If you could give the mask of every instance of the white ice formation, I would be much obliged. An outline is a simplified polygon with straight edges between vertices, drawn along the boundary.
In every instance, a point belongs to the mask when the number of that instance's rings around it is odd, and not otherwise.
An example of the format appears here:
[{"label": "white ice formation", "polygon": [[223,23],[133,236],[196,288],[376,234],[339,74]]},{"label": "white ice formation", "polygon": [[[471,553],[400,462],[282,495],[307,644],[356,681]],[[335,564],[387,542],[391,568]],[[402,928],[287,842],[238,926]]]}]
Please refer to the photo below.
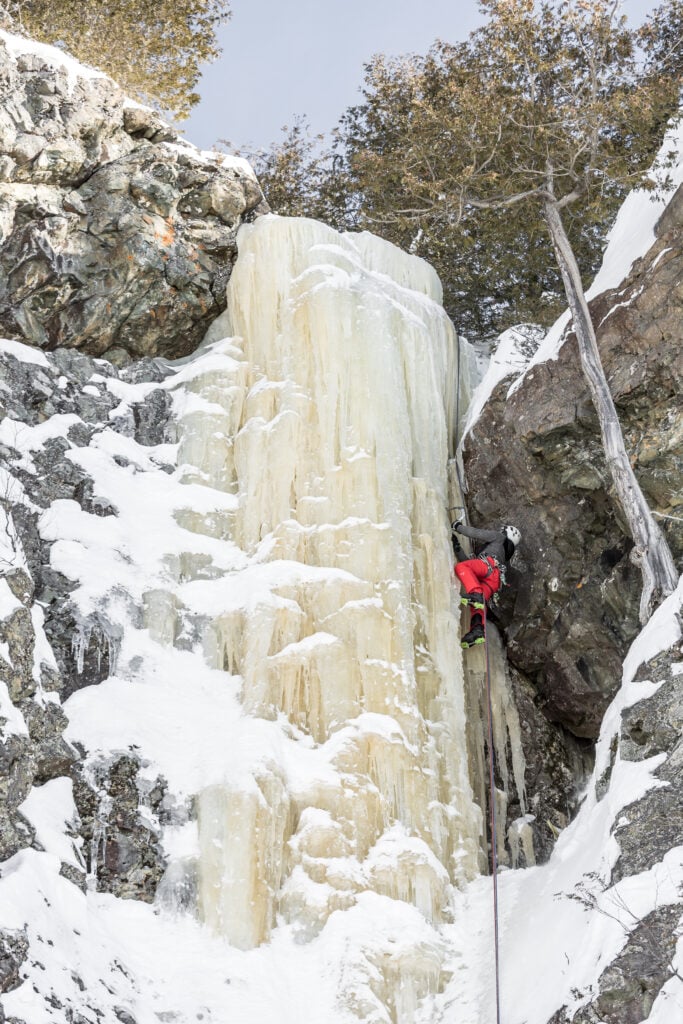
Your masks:
[{"label": "white ice formation", "polygon": [[[507,866],[509,861],[506,844],[507,839],[512,854],[513,866],[532,866],[535,862],[533,835],[530,824],[534,816],[527,814],[525,784],[525,761],[520,720],[513,694],[504,646],[495,624],[489,620],[487,624],[488,669],[491,704],[491,725],[493,741],[496,813],[496,848],[498,864]],[[490,785],[487,740],[488,726],[487,655],[484,647],[469,651],[464,667],[467,723],[468,763],[478,806],[490,809]],[[513,822],[506,837],[505,827],[510,797],[513,792],[519,803],[522,816]],[[482,870],[486,871],[488,857],[482,832]],[[463,632],[469,627],[465,621]]]},{"label": "white ice formation", "polygon": [[[167,780],[174,822],[162,833],[170,864],[160,891],[162,915],[175,906],[187,928],[187,901],[195,880],[201,932],[224,949],[214,983],[225,969],[243,979],[205,1008],[205,1020],[225,1024],[250,999],[266,999],[257,979],[286,948],[287,969],[307,974],[280,1019],[281,998],[271,997],[268,1020],[412,1022],[423,999],[436,996],[449,980],[442,929],[452,918],[453,892],[476,875],[484,863],[477,763],[471,784],[457,593],[453,583],[448,516],[448,462],[455,440],[457,337],[440,304],[441,286],[429,265],[368,234],[343,236],[314,221],[264,217],[239,232],[239,257],[230,281],[227,312],[214,324],[201,351],[177,366],[163,384],[172,395],[178,443],[149,448],[107,427],[70,455],[90,474],[96,494],[117,508],[117,517],[90,516],[71,502],[55,502],[40,524],[55,567],[77,583],[73,596],[87,630],[92,622],[117,640],[116,667],[108,681],[76,692],[68,701],[69,737],[85,745],[94,764],[133,746],[151,783],[160,774]],[[145,1005],[178,992],[175,1013],[191,1005],[169,952]],[[116,392],[122,404],[111,416],[119,424],[153,386],[92,379]],[[167,916],[164,947],[172,948],[177,928]],[[138,979],[155,971],[127,962]],[[130,1013],[143,1012],[131,994]]]},{"label": "white ice formation", "polygon": [[[212,615],[204,637],[207,656],[214,667],[241,676],[241,702],[248,715],[281,720],[283,745],[305,749],[318,770],[292,773],[285,756],[254,751],[239,777],[225,779],[199,793],[200,905],[203,918],[242,949],[267,940],[278,913],[307,938],[319,933],[332,911],[351,907],[367,889],[415,905],[430,923],[439,924],[448,910],[448,886],[468,879],[476,869],[479,814],[471,799],[465,751],[464,705],[445,513],[449,402],[456,338],[437,300],[439,284],[430,268],[368,234],[346,239],[312,221],[267,218],[241,232],[239,261],[229,285],[229,341],[215,343],[182,389],[194,397],[180,417],[180,463],[188,478],[234,496],[234,508],[215,534],[238,545],[249,563],[243,571],[219,582],[194,579],[179,588],[180,601]],[[215,532],[215,521],[199,518],[186,525],[200,532]],[[433,964],[416,988],[432,985]]]}]

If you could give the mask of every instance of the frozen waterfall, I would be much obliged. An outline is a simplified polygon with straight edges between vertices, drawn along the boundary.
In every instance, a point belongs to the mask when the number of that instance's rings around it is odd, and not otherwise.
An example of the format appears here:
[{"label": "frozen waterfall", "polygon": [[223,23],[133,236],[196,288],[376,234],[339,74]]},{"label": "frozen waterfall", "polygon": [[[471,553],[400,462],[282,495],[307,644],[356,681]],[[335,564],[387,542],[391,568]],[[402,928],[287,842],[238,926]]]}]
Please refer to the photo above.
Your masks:
[{"label": "frozen waterfall", "polygon": [[[303,748],[320,768],[291,777],[285,757],[255,755],[241,778],[226,780],[200,793],[200,904],[203,918],[242,949],[268,939],[277,911],[309,937],[320,930],[333,910],[352,906],[358,894],[369,889],[413,904],[434,924],[448,911],[447,886],[473,876],[481,821],[470,792],[465,752],[463,687],[446,518],[447,407],[456,338],[440,306],[438,281],[428,266],[370,235],[343,237],[312,221],[265,218],[240,233],[240,255],[228,289],[227,340],[212,344],[208,364],[186,385],[199,403],[181,418],[180,460],[189,476],[235,496],[235,509],[218,534],[235,542],[250,560],[249,568],[227,580],[216,603],[216,581],[188,581],[179,593],[183,603],[215,611],[207,631],[206,651],[215,667],[241,675],[241,701],[248,714],[281,721],[283,744]],[[209,531],[214,527],[198,521],[191,528]]]},{"label": "frozen waterfall", "polygon": [[[162,832],[169,865],[161,890],[162,904],[184,915],[193,891],[204,933],[232,951],[227,961],[243,982],[222,993],[213,1021],[227,1021],[246,991],[265,1002],[267,1019],[306,1022],[359,1020],[413,1024],[421,1001],[442,991],[454,971],[441,926],[453,917],[452,893],[485,867],[480,789],[481,745],[466,733],[466,707],[478,699],[472,676],[465,682],[459,639],[460,610],[453,578],[447,506],[454,501],[447,460],[453,455],[457,338],[440,304],[441,286],[429,265],[368,234],[344,236],[314,221],[266,216],[239,231],[239,256],[228,287],[228,306],[195,356],[174,367],[161,386],[172,395],[177,443],[149,450],[106,428],[78,456],[100,494],[119,510],[110,522],[56,504],[42,531],[53,540],[53,564],[81,584],[74,595],[86,623],[95,613],[121,634],[115,676],[69,700],[70,737],[86,745],[95,761],[110,751],[136,747],[150,781],[160,775],[168,782],[168,822]],[[264,971],[284,982],[303,956],[295,995],[265,994],[259,981]],[[122,415],[157,385],[119,385]],[[508,715],[502,715],[499,742],[507,742]]]}]

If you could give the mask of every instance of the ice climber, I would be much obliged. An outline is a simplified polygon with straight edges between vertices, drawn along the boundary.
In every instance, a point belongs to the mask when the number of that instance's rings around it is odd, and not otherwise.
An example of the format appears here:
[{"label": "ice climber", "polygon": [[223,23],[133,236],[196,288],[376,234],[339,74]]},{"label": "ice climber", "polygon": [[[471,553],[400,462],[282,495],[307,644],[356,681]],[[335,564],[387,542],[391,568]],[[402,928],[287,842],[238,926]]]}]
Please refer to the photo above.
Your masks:
[{"label": "ice climber", "polygon": [[[454,570],[465,591],[465,595],[461,597],[461,603],[471,607],[470,631],[462,638],[461,647],[466,648],[485,643],[484,611],[486,604],[504,585],[508,566],[521,539],[521,533],[515,526],[506,525],[496,530],[479,529],[466,526],[459,520],[452,524],[452,539],[457,561]],[[485,543],[476,557],[460,559],[462,551],[457,534]]]}]

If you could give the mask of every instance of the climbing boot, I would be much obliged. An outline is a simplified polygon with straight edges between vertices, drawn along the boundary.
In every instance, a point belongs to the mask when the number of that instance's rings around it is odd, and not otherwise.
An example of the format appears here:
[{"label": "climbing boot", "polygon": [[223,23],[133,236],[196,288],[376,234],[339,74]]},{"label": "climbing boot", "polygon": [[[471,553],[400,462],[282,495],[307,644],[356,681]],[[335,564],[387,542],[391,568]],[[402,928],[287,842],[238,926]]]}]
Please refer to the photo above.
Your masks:
[{"label": "climbing boot", "polygon": [[485,607],[485,602],[483,593],[479,592],[472,592],[461,597],[461,604],[465,605],[477,610],[483,610]]},{"label": "climbing boot", "polygon": [[475,624],[470,630],[461,640],[461,646],[464,650],[474,646],[484,644],[486,640],[484,627],[480,624]]}]

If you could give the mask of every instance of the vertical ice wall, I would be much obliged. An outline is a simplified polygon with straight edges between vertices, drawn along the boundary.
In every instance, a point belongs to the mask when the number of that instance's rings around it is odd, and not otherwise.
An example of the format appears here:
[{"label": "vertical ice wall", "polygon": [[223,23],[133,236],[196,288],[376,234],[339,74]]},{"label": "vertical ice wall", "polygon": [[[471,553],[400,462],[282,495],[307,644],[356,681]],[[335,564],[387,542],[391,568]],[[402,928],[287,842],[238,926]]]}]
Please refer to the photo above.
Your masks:
[{"label": "vertical ice wall", "polygon": [[[525,758],[522,744],[521,725],[512,690],[504,647],[496,626],[489,620],[487,628],[491,701],[497,833],[496,850],[498,863],[518,867],[523,853],[526,867],[535,864],[533,837],[530,822],[533,818],[527,814],[525,784]],[[486,677],[486,653],[484,648],[469,651],[465,668],[465,684],[467,719],[467,738],[470,773],[477,802],[489,819],[490,813],[487,686]],[[519,805],[520,814],[505,832],[509,806],[514,798]],[[468,621],[469,612],[464,612],[464,617]],[[470,628],[466,620],[463,629]],[[509,856],[505,840],[511,850]],[[483,844],[482,851],[488,856]]]},{"label": "vertical ice wall", "polygon": [[[314,221],[266,217],[240,232],[240,254],[229,285],[227,315],[176,393],[181,433],[179,459],[185,479],[232,495],[221,510],[183,512],[181,526],[236,545],[244,555],[241,568],[219,579],[206,560],[180,567],[179,603],[204,618],[204,650],[210,665],[240,678],[244,715],[278,724],[278,728],[240,750],[239,770],[199,793],[200,912],[207,923],[245,950],[268,939],[278,914],[305,941],[320,932],[335,909],[356,913],[373,892],[392,908],[413,905],[428,925],[437,927],[449,914],[448,889],[477,872],[481,815],[473,800],[468,776],[462,667],[448,530],[446,481],[456,338],[440,304],[440,285],[431,267],[370,235],[342,236]],[[410,1021],[417,1000],[442,984],[438,936],[429,951],[406,916],[406,928],[420,947],[382,955],[368,975],[370,989],[396,1020]]]}]

